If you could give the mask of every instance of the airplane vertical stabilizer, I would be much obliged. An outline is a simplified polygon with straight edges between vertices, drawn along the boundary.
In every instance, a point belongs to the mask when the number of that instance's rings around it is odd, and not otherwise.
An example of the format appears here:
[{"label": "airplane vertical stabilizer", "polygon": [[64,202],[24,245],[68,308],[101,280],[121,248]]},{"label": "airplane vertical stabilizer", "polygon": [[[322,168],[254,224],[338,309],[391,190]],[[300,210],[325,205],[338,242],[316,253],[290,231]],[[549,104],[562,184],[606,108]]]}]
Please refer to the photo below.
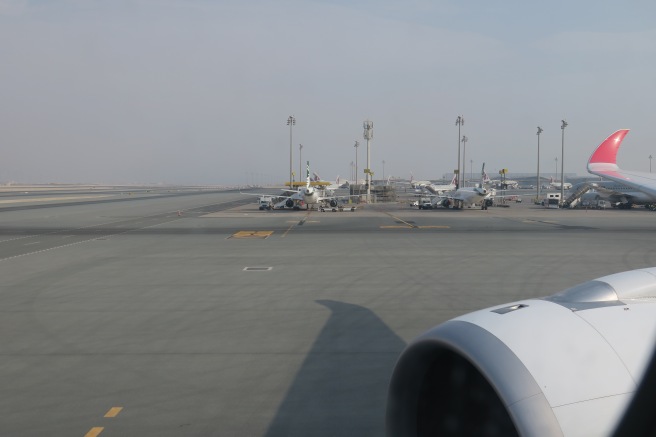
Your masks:
[{"label": "airplane vertical stabilizer", "polygon": [[620,146],[624,138],[628,133],[629,129],[622,129],[617,131],[604,140],[596,149],[589,159],[587,167],[589,173],[606,178],[637,190],[644,193],[652,198],[656,199],[656,174],[649,172],[644,172],[621,169],[617,164],[617,154]]},{"label": "airplane vertical stabilizer", "polygon": [[620,146],[624,138],[628,133],[629,129],[621,129],[611,135],[598,146],[589,159],[588,164],[588,171],[601,170],[617,170],[617,154]]}]

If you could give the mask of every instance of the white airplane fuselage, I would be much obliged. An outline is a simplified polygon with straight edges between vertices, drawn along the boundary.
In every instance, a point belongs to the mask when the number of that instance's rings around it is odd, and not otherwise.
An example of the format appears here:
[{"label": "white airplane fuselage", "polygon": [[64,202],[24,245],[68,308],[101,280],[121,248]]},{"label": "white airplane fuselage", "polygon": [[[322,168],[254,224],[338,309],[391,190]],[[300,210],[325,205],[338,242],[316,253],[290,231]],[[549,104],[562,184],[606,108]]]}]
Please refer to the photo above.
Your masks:
[{"label": "white airplane fuselage", "polygon": [[461,203],[461,207],[471,207],[490,197],[494,195],[493,190],[489,190],[485,188],[477,187],[465,187],[457,190],[453,195],[453,199]]}]

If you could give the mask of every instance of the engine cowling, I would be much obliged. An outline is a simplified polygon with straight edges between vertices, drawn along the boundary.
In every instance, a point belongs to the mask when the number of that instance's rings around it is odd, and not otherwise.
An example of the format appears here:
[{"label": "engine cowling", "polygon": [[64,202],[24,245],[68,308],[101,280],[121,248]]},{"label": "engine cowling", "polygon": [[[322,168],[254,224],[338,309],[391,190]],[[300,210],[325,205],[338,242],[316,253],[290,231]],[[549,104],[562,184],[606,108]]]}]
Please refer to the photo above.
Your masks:
[{"label": "engine cowling", "polygon": [[541,435],[558,436],[607,435],[613,430],[636,389],[648,363],[656,338],[656,267],[608,275],[542,299],[530,299],[475,312],[438,325],[412,342],[398,359],[389,388],[386,420],[388,436],[470,435]]},{"label": "engine cowling", "polygon": [[294,201],[291,199],[287,199],[285,203],[285,206],[289,208],[292,208],[294,205]]},{"label": "engine cowling", "polygon": [[331,199],[329,203],[331,207],[337,207],[338,204],[336,200],[335,199]]}]

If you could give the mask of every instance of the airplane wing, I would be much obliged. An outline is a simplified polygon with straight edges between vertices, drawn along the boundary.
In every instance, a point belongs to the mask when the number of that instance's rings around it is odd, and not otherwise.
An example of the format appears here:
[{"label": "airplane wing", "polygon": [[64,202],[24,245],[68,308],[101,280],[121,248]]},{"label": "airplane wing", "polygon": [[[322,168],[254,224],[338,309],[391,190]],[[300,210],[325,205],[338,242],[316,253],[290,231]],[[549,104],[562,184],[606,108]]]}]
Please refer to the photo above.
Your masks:
[{"label": "airplane wing", "polygon": [[[610,201],[614,203],[619,202],[644,203],[642,202],[650,201],[645,198],[643,193],[642,192],[638,193],[637,190],[631,192],[627,192],[615,190],[596,183],[592,183],[591,185],[594,190],[599,193],[603,194]],[[644,196],[637,196],[633,194],[642,194]]]},{"label": "airplane wing", "polygon": [[240,194],[262,198],[270,198],[274,200],[277,199],[285,199],[294,198],[293,193],[297,193],[294,191],[290,192],[293,194],[289,195],[278,195],[274,194],[252,193],[247,193],[240,191]]},{"label": "airplane wing", "polygon": [[617,182],[630,187],[654,197],[656,197],[656,174],[634,171],[623,170],[616,164],[617,153],[624,138],[628,133],[629,129],[621,129],[612,134],[600,144],[591,156],[588,162],[587,168],[589,173],[597,175]]}]

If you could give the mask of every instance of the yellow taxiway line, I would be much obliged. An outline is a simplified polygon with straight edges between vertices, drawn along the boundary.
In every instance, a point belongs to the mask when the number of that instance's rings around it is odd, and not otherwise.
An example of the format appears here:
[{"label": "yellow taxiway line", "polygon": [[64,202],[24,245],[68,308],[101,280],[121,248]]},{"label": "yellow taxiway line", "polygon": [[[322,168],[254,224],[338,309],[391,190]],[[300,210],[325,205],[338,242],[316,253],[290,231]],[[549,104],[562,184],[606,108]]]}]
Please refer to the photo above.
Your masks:
[{"label": "yellow taxiway line", "polygon": [[265,239],[272,235],[274,231],[239,231],[233,234],[232,234],[230,238],[241,239]]},{"label": "yellow taxiway line", "polygon": [[450,227],[451,226],[442,225],[444,226],[436,225],[421,226],[411,225],[382,225],[381,224],[380,229],[449,229]]},{"label": "yellow taxiway line", "polygon": [[402,219],[391,214],[384,211],[384,213],[393,219],[398,222],[403,223],[403,225],[381,225],[380,228],[383,229],[447,229],[451,226],[441,225],[434,225],[420,226],[407,222]]}]

